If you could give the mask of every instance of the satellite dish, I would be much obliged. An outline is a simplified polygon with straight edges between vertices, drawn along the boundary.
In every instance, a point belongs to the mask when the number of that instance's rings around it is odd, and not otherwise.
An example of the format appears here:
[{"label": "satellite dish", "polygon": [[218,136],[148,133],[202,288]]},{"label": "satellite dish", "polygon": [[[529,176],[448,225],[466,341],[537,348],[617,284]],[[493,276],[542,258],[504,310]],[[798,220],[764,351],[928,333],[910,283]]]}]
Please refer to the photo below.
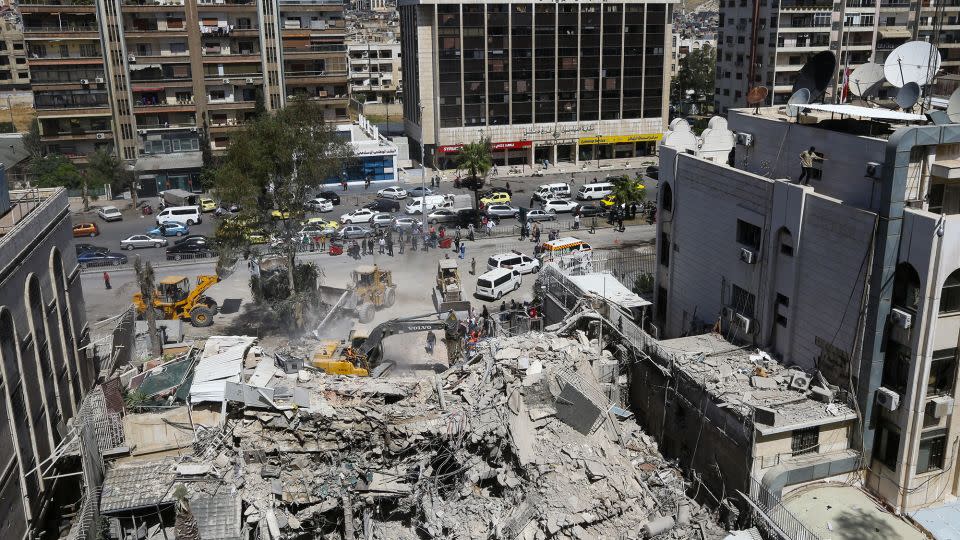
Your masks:
[{"label": "satellite dish", "polygon": [[830,51],[822,51],[808,60],[806,64],[802,67],[794,84],[793,89],[794,94],[801,89],[808,89],[810,96],[808,103],[822,96],[835,73],[837,64],[835,55]]},{"label": "satellite dish", "polygon": [[936,110],[926,113],[928,120],[932,122],[936,125],[948,125],[952,123],[948,115],[945,111]]},{"label": "satellite dish", "polygon": [[894,86],[898,88],[909,82],[914,82],[921,86],[929,84],[933,79],[941,65],[941,55],[931,43],[917,41],[912,41],[899,46],[889,54],[884,64],[884,74],[887,81]]},{"label": "satellite dish", "polygon": [[960,89],[953,92],[949,99],[946,113],[949,119],[953,123],[960,123]]},{"label": "satellite dish", "polygon": [[880,87],[885,80],[884,71],[884,66],[873,62],[869,62],[855,68],[850,75],[848,84],[850,92],[858,97],[865,98],[875,93]]},{"label": "satellite dish", "polygon": [[748,105],[758,105],[764,103],[768,95],[768,87],[757,87],[751,88],[748,92],[746,96],[746,101]]},{"label": "satellite dish", "polygon": [[917,102],[920,96],[920,86],[915,82],[907,82],[902,87],[897,94],[895,100],[898,106],[905,110],[911,109]]},{"label": "satellite dish", "polygon": [[798,116],[800,109],[799,105],[804,105],[810,103],[811,93],[807,88],[800,88],[793,93],[787,102],[787,115],[792,118]]}]

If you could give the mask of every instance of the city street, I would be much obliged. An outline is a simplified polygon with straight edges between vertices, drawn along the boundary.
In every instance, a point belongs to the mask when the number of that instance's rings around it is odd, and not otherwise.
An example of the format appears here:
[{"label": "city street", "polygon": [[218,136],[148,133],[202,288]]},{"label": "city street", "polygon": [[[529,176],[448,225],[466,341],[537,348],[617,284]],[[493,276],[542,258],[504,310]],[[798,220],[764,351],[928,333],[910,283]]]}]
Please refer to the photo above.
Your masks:
[{"label": "city street", "polygon": [[[531,195],[539,184],[568,182],[574,194],[578,186],[596,179],[602,182],[607,176],[634,175],[642,169],[617,169],[601,171],[576,171],[545,175],[540,177],[524,176],[496,178],[487,182],[485,188],[509,186],[513,193],[510,205],[531,208]],[[134,234],[143,234],[156,226],[155,215],[144,216],[141,212],[121,206],[127,201],[111,201],[123,211],[123,221],[107,223],[98,217],[94,206],[89,213],[74,213],[72,223],[96,222],[101,232],[98,237],[73,239],[75,243],[87,243],[107,248],[111,251],[120,252],[120,241]],[[333,212],[311,215],[339,221],[341,215],[352,211],[374,200],[378,190],[394,184],[409,190],[419,186],[421,182],[412,182],[395,184],[379,182],[366,189],[361,185],[350,185],[347,191],[341,191],[339,186],[330,186],[341,198],[341,205],[335,206]],[[145,261],[157,262],[166,261],[165,248],[152,247],[123,252],[130,256],[138,255]],[[190,227],[190,234],[201,234],[212,237],[219,220],[210,213],[205,213],[201,224]],[[443,194],[473,194],[470,190],[463,188],[454,188],[448,172],[438,191]],[[646,196],[648,201],[657,199],[657,182],[647,176],[644,182],[647,188]],[[157,197],[141,200],[141,204],[151,204],[156,212],[159,205]],[[404,215],[402,207],[409,199],[401,202],[401,211],[393,215]],[[571,219],[569,215],[560,214],[559,220]],[[169,245],[173,245],[177,237],[169,237]],[[515,220],[509,219],[503,222],[509,224]]]}]

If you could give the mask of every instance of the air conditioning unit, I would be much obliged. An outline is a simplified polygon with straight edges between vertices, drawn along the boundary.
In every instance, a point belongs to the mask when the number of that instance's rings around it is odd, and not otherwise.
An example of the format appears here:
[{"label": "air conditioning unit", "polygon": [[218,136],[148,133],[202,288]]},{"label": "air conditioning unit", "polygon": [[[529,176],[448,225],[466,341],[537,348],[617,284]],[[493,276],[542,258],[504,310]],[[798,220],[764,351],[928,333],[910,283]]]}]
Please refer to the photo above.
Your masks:
[{"label": "air conditioning unit", "polygon": [[894,411],[899,407],[900,401],[900,395],[888,388],[882,387],[876,391],[876,400],[879,405],[887,410]]},{"label": "air conditioning unit", "polygon": [[879,179],[882,173],[882,165],[877,162],[867,162],[866,168],[865,175],[870,178]]},{"label": "air conditioning unit", "polygon": [[729,307],[723,307],[721,311],[721,319],[725,321],[732,321],[733,317],[735,313],[733,309]]},{"label": "air conditioning unit", "polygon": [[80,81],[79,81],[81,85],[89,85],[89,80],[87,79],[80,79]]},{"label": "air conditioning unit", "polygon": [[753,135],[749,133],[736,133],[736,144],[749,147],[753,145],[754,139]]},{"label": "air conditioning unit", "polygon": [[147,135],[148,131],[144,129],[139,129],[141,130],[137,130],[138,135]]},{"label": "air conditioning unit", "polygon": [[97,84],[103,84],[105,83],[105,79],[101,77],[98,77],[94,79]]},{"label": "air conditioning unit", "polygon": [[190,130],[192,133],[196,133],[198,132],[198,128],[196,127],[191,127]]},{"label": "air conditioning unit", "polygon": [[252,78],[247,78],[246,81],[247,84],[254,84],[254,79]]},{"label": "air conditioning unit", "polygon": [[799,391],[803,392],[809,389],[811,382],[810,376],[805,373],[800,372],[794,374],[789,385],[790,388]]},{"label": "air conditioning unit", "polygon": [[753,320],[741,314],[735,314],[731,323],[736,327],[740,329],[746,334],[751,334],[753,331]]},{"label": "air conditioning unit", "polygon": [[739,255],[740,260],[748,264],[754,264],[756,260],[756,253],[753,251],[745,248],[741,248],[740,253],[740,257]]},{"label": "air conditioning unit", "polygon": [[96,135],[96,139],[101,140],[105,139],[105,134],[103,133],[97,133]]},{"label": "air conditioning unit", "polygon": [[954,405],[954,399],[949,396],[939,396],[931,399],[933,416],[936,418],[942,418],[952,414]]},{"label": "air conditioning unit", "polygon": [[893,324],[904,329],[909,329],[912,325],[912,314],[904,310],[893,308],[890,315],[890,319]]},{"label": "air conditioning unit", "polygon": [[136,55],[132,54],[129,54],[128,57],[128,61],[131,63],[135,63],[136,61]]},{"label": "air conditioning unit", "polygon": [[222,80],[223,84],[230,84],[231,80],[229,78],[225,78]]}]

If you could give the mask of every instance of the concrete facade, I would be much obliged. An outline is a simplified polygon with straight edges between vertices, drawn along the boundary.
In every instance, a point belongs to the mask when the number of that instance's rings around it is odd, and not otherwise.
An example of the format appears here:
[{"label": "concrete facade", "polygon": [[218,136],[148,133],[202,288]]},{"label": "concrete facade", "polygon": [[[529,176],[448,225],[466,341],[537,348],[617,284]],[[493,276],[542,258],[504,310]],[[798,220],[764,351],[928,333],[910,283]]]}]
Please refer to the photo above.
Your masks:
[{"label": "concrete facade", "polygon": [[[656,308],[661,336],[670,337],[717,328],[729,337],[765,349],[785,363],[823,376],[858,402],[864,421],[852,433],[852,445],[864,451],[867,487],[894,507],[904,512],[937,502],[957,493],[957,426],[952,410],[956,398],[957,348],[960,332],[960,206],[958,200],[960,125],[882,125],[811,115],[791,123],[775,109],[730,111],[730,129],[753,136],[750,145],[738,144],[733,167],[711,163],[662,147],[657,285]],[[813,144],[825,159],[808,187],[794,183],[799,171],[798,153]],[[877,400],[888,395],[899,401],[897,407]]]},{"label": "concrete facade", "polygon": [[522,165],[616,159],[652,154],[666,124],[672,36],[671,2],[624,2],[597,4],[588,2],[528,3],[498,1],[471,4],[444,0],[400,2],[404,88],[404,115],[407,134],[423,149],[426,161],[440,167],[452,167],[460,145],[487,138],[491,141],[496,165]]},{"label": "concrete facade", "polygon": [[400,42],[384,42],[375,40],[369,36],[364,36],[367,41],[354,41],[347,44],[348,51],[349,89],[351,96],[364,96],[366,100],[357,99],[361,103],[371,103],[392,104],[396,102],[402,86]]},{"label": "concrete facade", "polygon": [[28,66],[22,31],[17,23],[0,17],[0,90],[26,90],[30,88],[30,74]]},{"label": "concrete facade", "polygon": [[38,469],[62,440],[68,423],[76,413],[83,397],[95,382],[97,370],[93,358],[84,348],[89,341],[78,267],[72,243],[71,221],[65,189],[12,191],[13,208],[0,217],[0,372],[2,376],[0,408],[0,502],[0,537],[15,539],[34,538],[50,517],[60,514],[52,499],[60,483],[45,465]]}]

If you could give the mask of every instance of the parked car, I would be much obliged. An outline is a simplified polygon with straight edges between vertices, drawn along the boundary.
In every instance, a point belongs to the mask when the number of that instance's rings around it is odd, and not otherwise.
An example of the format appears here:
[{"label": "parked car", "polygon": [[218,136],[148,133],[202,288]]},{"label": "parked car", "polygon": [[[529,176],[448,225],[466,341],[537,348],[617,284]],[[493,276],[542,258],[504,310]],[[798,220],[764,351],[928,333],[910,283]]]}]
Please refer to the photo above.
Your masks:
[{"label": "parked car", "polygon": [[407,191],[409,197],[419,197],[431,195],[434,193],[431,188],[418,186]]},{"label": "parked car", "polygon": [[167,245],[168,241],[164,238],[161,238],[144,234],[133,235],[121,241],[121,248],[123,249],[132,250],[136,248],[161,247]]},{"label": "parked car", "polygon": [[80,223],[75,225],[74,225],[72,229],[73,233],[73,237],[96,237],[99,233],[99,229],[95,223]]},{"label": "parked car", "polygon": [[122,215],[120,211],[117,207],[113,206],[104,206],[99,209],[97,213],[102,220],[109,222],[122,220]]},{"label": "parked car", "polygon": [[179,260],[189,257],[207,257],[212,256],[214,252],[213,247],[205,238],[196,238],[167,248],[166,255],[166,260]]},{"label": "parked car", "polygon": [[147,231],[148,235],[165,237],[174,236],[180,237],[189,234],[189,228],[178,223],[168,222]]},{"label": "parked car", "polygon": [[103,252],[96,252],[90,251],[78,255],[77,259],[79,264],[84,268],[95,265],[106,265],[110,264],[117,266],[127,263],[128,259],[126,255],[109,251]]},{"label": "parked car", "polygon": [[80,255],[79,254],[87,252],[107,252],[108,248],[85,243],[81,243],[79,244],[75,244],[76,254]]},{"label": "parked car", "polygon": [[498,204],[506,204],[511,202],[511,194],[501,191],[498,191],[490,193],[479,200],[485,205]]},{"label": "parked car", "polygon": [[341,222],[345,224],[369,223],[376,213],[373,210],[362,208],[341,216]]},{"label": "parked car", "polygon": [[392,226],[394,220],[394,216],[390,214],[386,213],[377,213],[372,217],[371,223],[374,228],[386,228]]},{"label": "parked car", "polygon": [[393,230],[398,232],[401,231],[408,232],[423,224],[418,220],[411,217],[396,217],[393,222]]},{"label": "parked car", "polygon": [[496,193],[505,193],[512,196],[512,189],[505,187],[499,187],[491,186],[491,187],[479,193],[480,197],[486,197]]},{"label": "parked car", "polygon": [[202,212],[212,212],[217,209],[217,205],[213,199],[209,198],[200,198],[199,203],[200,208]]},{"label": "parked car", "polygon": [[195,234],[193,235],[189,235],[179,238],[174,241],[174,245],[177,245],[189,242],[194,242],[200,240],[209,242],[209,239],[204,235]]},{"label": "parked car", "polygon": [[528,210],[525,216],[525,220],[533,222],[544,221],[556,220],[556,215],[547,212],[542,210]]},{"label": "parked car", "polygon": [[503,253],[491,256],[488,260],[487,265],[487,270],[493,270],[499,268],[503,268],[516,270],[523,274],[535,273],[539,271],[541,264],[539,260],[514,250],[508,253]]},{"label": "parked car", "polygon": [[272,209],[270,214],[272,219],[279,220],[286,220],[290,218],[290,211],[285,211],[281,212],[280,210]]},{"label": "parked car", "polygon": [[327,190],[317,193],[316,197],[325,199],[331,202],[335,206],[340,205],[341,201],[340,196],[334,191]]},{"label": "parked car", "polygon": [[328,228],[337,229],[340,225],[337,221],[333,220],[328,220],[324,218],[320,217],[314,217],[308,219],[303,222],[304,225],[318,225],[324,228]]},{"label": "parked car", "polygon": [[401,209],[401,204],[399,201],[385,198],[378,198],[373,201],[366,204],[361,208],[373,210],[379,212],[397,212]]},{"label": "parked car", "polygon": [[520,213],[520,209],[506,204],[494,204],[486,206],[485,213],[489,216],[494,216],[500,218],[504,218],[517,217]]},{"label": "parked car", "polygon": [[587,204],[585,205],[579,205],[577,212],[583,217],[587,217],[604,216],[606,213],[606,209],[593,204]]},{"label": "parked car", "polygon": [[448,208],[438,208],[426,216],[426,221],[431,224],[455,222],[459,219],[456,211]]},{"label": "parked car", "polygon": [[348,239],[363,238],[371,235],[372,231],[368,228],[356,225],[346,225],[339,232],[339,236],[343,239]]},{"label": "parked car", "polygon": [[458,224],[462,227],[468,227],[471,223],[475,226],[479,226],[482,213],[479,211],[472,208],[461,208],[455,210],[458,217]]},{"label": "parked car", "polygon": [[546,201],[543,208],[547,213],[568,213],[574,211],[579,206],[576,202],[568,200],[555,199]]},{"label": "parked car", "polygon": [[298,231],[297,235],[301,238],[310,238],[320,236],[331,237],[337,235],[337,229],[335,228],[327,227],[321,224],[307,224]]},{"label": "parked car", "polygon": [[405,199],[408,195],[406,190],[398,186],[390,186],[382,189],[377,192],[378,197],[395,199],[400,200]]},{"label": "parked car", "polygon": [[314,198],[306,203],[306,208],[311,211],[318,212],[329,212],[333,211],[334,206],[332,202],[322,198]]}]

